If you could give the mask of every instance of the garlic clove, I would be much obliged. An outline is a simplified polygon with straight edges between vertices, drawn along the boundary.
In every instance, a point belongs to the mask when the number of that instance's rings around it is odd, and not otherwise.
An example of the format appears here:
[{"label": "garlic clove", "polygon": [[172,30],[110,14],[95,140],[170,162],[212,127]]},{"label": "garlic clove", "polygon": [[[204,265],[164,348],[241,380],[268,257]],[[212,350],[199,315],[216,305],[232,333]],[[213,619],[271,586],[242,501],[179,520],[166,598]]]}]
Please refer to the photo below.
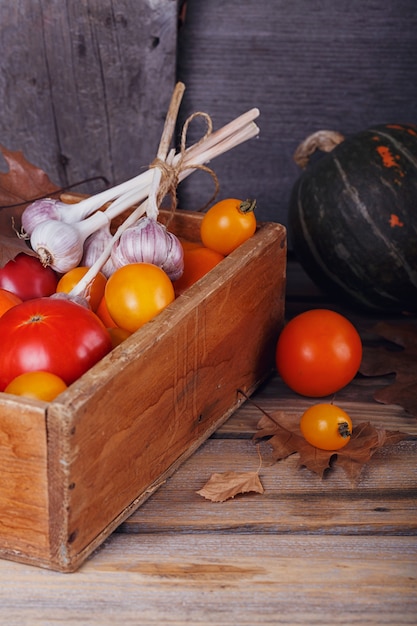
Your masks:
[{"label": "garlic clove", "polygon": [[[81,264],[87,267],[91,267],[97,260],[107,244],[111,241],[112,237],[110,230],[109,224],[106,224],[88,237],[84,244],[84,250]],[[115,271],[115,266],[110,256],[101,269],[102,272],[107,278]]]}]

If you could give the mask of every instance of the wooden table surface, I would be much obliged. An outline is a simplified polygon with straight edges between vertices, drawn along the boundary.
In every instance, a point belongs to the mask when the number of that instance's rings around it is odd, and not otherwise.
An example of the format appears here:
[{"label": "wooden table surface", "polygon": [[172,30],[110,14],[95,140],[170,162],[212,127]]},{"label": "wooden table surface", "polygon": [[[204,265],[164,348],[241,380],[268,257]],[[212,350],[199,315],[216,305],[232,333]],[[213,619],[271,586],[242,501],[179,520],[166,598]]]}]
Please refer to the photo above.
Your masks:
[{"label": "wooden table surface", "polygon": [[[261,413],[252,403],[246,402],[141,508],[132,515],[76,573],[62,574],[8,561],[0,561],[0,623],[9,626],[66,624],[111,625],[189,625],[325,624],[417,624],[417,441],[412,439],[378,450],[363,470],[358,483],[354,487],[336,464],[324,479],[297,465],[297,454],[272,465],[266,444],[262,449],[263,464],[260,472],[265,494],[246,494],[222,503],[213,503],[196,494],[213,472],[257,470],[259,459],[252,437]],[[380,405],[371,398],[374,390],[390,381],[382,378],[370,379],[359,376],[337,396],[338,403],[347,409],[355,422],[368,421],[383,428],[401,430],[417,436],[417,421],[397,405]],[[301,413],[310,401],[291,392],[274,375],[253,396],[264,411],[282,410]],[[288,315],[327,303],[314,288],[301,286],[289,265]],[[355,313],[351,315],[365,339],[369,337],[375,319]]]}]

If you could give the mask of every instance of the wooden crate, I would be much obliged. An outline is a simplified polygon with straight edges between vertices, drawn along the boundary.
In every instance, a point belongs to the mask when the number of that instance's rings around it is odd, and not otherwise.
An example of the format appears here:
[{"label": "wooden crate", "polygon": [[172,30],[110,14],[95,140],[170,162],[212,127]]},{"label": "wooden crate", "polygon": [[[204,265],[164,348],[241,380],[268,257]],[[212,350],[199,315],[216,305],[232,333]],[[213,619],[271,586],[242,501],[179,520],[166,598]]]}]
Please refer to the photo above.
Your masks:
[{"label": "wooden crate", "polygon": [[[103,540],[156,490],[175,470],[244,400],[238,389],[251,393],[273,368],[275,344],[283,322],[286,261],[286,235],[284,227],[273,222],[259,225],[255,235],[155,318],[109,354],[50,404],[0,393],[0,556],[64,572],[74,571]],[[197,240],[201,214],[178,211],[171,226],[177,234]]]}]

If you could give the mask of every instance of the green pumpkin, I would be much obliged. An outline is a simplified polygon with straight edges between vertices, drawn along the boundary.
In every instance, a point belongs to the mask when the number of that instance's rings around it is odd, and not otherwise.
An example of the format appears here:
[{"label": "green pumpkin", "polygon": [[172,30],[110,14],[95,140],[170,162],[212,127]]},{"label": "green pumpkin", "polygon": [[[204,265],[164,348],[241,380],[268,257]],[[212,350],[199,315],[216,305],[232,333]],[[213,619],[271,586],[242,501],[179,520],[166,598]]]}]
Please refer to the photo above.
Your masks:
[{"label": "green pumpkin", "polygon": [[[295,159],[305,170],[294,185],[290,201],[288,227],[290,244],[304,269],[318,286],[354,306],[358,305],[367,309],[417,313],[417,125],[388,124],[376,126],[347,138],[333,132],[319,131],[302,143],[296,151]],[[315,159],[308,158],[319,148],[327,150],[325,155]]]}]

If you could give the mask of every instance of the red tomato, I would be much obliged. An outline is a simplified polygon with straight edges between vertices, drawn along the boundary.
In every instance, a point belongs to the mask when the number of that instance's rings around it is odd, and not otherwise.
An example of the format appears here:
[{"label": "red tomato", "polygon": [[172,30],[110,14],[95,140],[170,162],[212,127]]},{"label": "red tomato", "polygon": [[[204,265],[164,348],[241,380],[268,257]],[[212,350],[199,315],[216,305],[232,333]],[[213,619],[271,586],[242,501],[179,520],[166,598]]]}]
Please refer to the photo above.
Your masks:
[{"label": "red tomato", "polygon": [[284,328],[278,340],[276,350],[276,363],[278,372],[286,384],[294,391],[304,396],[321,397],[335,393],[351,382],[358,370],[362,359],[362,344],[359,334],[351,322],[343,316],[331,310],[319,309],[307,311],[293,318]]},{"label": "red tomato", "polygon": [[15,294],[22,300],[27,300],[51,295],[55,292],[58,281],[58,275],[49,267],[44,267],[41,262],[37,257],[26,254],[21,252],[0,269],[0,287],[9,291]]},{"label": "red tomato", "polygon": [[109,315],[119,327],[134,332],[154,317],[173,301],[175,297],[173,285],[166,273],[159,267],[155,265],[141,262],[128,264],[116,270],[107,280],[105,291],[105,299]]},{"label": "red tomato", "polygon": [[243,201],[233,198],[228,198],[217,203],[210,208],[204,216],[200,228],[201,240],[206,247],[226,256],[254,234],[256,229],[256,218],[254,212],[255,202],[249,200]]},{"label": "red tomato", "polygon": [[224,256],[213,250],[201,246],[184,248],[184,267],[182,276],[178,280],[174,281],[174,288],[176,296],[178,296],[201,278],[221,261],[224,259]]},{"label": "red tomato", "polygon": [[13,293],[4,289],[0,289],[0,317],[8,310],[17,304],[22,302],[21,298],[20,298]]},{"label": "red tomato", "polygon": [[3,391],[10,381],[25,372],[42,370],[56,374],[68,385],[72,383],[111,350],[112,346],[109,334],[100,320],[91,310],[68,300],[53,298],[40,298],[27,301],[17,305],[5,313],[0,319],[0,391]]}]

